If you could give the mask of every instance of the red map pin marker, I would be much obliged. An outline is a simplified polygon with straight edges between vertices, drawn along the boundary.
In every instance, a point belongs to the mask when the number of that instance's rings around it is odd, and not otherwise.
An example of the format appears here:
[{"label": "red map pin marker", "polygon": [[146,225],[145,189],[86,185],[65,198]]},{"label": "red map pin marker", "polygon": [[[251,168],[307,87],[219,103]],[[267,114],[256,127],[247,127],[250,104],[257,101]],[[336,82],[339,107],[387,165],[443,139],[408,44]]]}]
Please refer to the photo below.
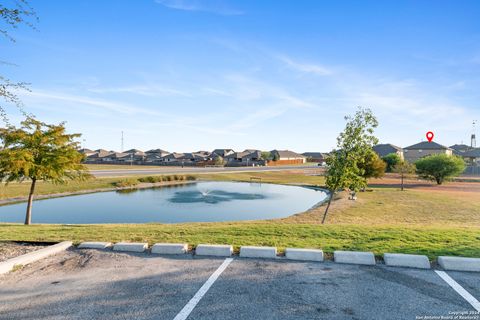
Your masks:
[{"label": "red map pin marker", "polygon": [[430,142],[432,141],[434,137],[434,133],[431,131],[430,131],[426,133],[426,137],[429,142]]}]

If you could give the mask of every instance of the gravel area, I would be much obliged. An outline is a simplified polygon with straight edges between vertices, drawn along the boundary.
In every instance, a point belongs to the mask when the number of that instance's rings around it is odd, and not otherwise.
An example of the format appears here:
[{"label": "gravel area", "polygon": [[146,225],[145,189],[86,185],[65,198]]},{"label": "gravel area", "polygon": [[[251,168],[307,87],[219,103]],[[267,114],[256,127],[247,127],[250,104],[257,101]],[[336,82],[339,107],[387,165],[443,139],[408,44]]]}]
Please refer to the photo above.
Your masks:
[{"label": "gravel area", "polygon": [[34,251],[42,248],[47,245],[41,244],[37,244],[18,242],[0,242],[0,262]]}]

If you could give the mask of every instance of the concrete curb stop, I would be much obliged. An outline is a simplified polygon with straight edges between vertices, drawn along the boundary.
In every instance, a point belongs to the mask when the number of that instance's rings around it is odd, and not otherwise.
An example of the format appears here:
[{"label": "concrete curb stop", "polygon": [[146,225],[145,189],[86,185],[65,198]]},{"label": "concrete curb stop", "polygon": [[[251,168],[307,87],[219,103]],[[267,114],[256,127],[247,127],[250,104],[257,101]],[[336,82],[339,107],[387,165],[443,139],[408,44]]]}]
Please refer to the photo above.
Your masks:
[{"label": "concrete curb stop", "polygon": [[12,258],[0,263],[0,274],[3,274],[9,272],[16,266],[23,266],[55,254],[65,250],[72,246],[72,241],[65,241],[60,243],[53,245],[13,258]]},{"label": "concrete curb stop", "polygon": [[200,244],[196,247],[195,252],[195,254],[201,256],[213,256],[228,257],[232,255],[233,253],[233,247],[230,245],[216,245]]},{"label": "concrete curb stop", "polygon": [[83,242],[77,247],[80,249],[104,249],[108,248],[112,246],[112,243],[110,242]]},{"label": "concrete curb stop", "polygon": [[374,254],[371,252],[366,252],[346,251],[334,251],[334,262],[339,263],[351,264],[370,265],[374,265],[376,264]]},{"label": "concrete curb stop", "polygon": [[167,243],[157,243],[152,246],[151,251],[152,254],[185,254],[188,250],[188,244]]},{"label": "concrete curb stop", "polygon": [[309,261],[323,262],[324,258],[323,251],[318,249],[311,249],[291,248],[286,248],[285,253],[286,259],[292,260]]},{"label": "concrete curb stop", "polygon": [[384,259],[386,266],[406,267],[424,269],[430,269],[431,267],[430,262],[427,256],[423,255],[404,254],[388,253],[384,253]]},{"label": "concrete curb stop", "polygon": [[117,243],[113,246],[113,250],[116,251],[136,252],[144,252],[148,247],[148,243],[134,243],[121,242]]},{"label": "concrete curb stop", "polygon": [[276,247],[268,247],[246,246],[242,246],[240,249],[240,257],[253,258],[276,258],[277,252],[277,251]]},{"label": "concrete curb stop", "polygon": [[444,270],[461,271],[467,271],[480,272],[480,258],[471,258],[459,257],[441,256],[437,258],[439,264]]}]

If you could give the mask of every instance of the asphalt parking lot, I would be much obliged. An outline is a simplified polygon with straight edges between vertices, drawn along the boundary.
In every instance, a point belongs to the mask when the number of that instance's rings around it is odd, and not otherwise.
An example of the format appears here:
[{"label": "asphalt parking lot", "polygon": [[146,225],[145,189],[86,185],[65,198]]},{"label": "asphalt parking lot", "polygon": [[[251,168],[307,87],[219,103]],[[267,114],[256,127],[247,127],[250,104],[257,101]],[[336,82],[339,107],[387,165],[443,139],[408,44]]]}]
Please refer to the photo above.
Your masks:
[{"label": "asphalt parking lot", "polygon": [[[372,266],[344,265],[331,262],[317,263],[237,258],[230,259],[183,256],[160,256],[148,254],[136,254],[107,251],[70,249],[65,252],[34,263],[12,273],[0,276],[0,319],[213,319],[434,319],[441,316],[454,318],[459,312],[470,313],[470,317],[457,319],[480,319],[474,308],[460,295],[432,270],[421,270],[387,267],[382,265]],[[480,299],[480,277],[479,273],[459,272],[447,272],[450,276],[476,299]]]}]

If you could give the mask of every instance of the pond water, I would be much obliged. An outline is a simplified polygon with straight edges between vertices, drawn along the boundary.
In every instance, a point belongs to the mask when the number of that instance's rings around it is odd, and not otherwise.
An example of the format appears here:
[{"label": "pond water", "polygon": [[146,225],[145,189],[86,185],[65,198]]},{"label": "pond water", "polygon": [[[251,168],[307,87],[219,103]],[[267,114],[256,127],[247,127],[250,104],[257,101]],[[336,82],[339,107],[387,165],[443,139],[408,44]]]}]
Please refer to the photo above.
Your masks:
[{"label": "pond water", "polygon": [[[32,215],[32,223],[88,224],[103,223],[135,223],[158,222],[166,223],[222,221],[268,219],[286,217],[309,209],[326,198],[326,192],[304,187],[257,183],[223,182],[198,182],[191,184],[145,189],[105,192],[34,201]],[[24,222],[26,203],[0,206],[0,222]]]}]

